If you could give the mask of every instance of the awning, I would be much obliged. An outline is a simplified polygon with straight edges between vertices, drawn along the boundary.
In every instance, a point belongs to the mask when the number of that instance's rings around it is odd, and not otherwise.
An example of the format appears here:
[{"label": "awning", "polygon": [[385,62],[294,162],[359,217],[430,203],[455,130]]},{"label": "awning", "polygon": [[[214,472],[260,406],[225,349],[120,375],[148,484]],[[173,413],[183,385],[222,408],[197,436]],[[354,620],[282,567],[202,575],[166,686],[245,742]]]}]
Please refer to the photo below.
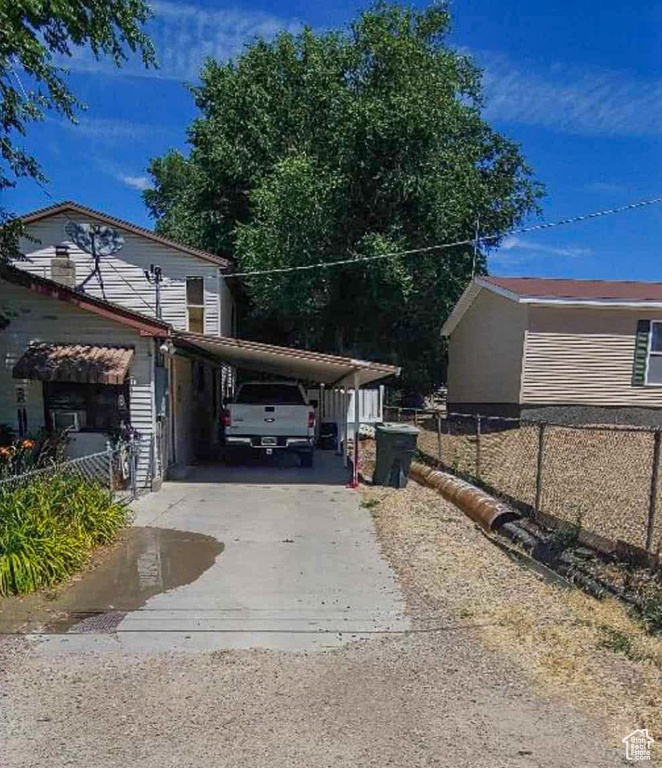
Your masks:
[{"label": "awning", "polygon": [[134,356],[134,348],[117,346],[52,344],[48,343],[38,343],[30,346],[13,368],[13,377],[17,379],[35,379],[43,381],[109,384],[123,384]]},{"label": "awning", "polygon": [[361,386],[389,376],[400,374],[400,368],[396,366],[294,348],[277,346],[239,339],[224,337],[216,337],[192,333],[176,332],[173,337],[176,346],[186,349],[187,347],[201,350],[232,366],[262,371],[287,377],[313,381],[318,383],[353,386],[355,371],[358,375],[359,385]]}]

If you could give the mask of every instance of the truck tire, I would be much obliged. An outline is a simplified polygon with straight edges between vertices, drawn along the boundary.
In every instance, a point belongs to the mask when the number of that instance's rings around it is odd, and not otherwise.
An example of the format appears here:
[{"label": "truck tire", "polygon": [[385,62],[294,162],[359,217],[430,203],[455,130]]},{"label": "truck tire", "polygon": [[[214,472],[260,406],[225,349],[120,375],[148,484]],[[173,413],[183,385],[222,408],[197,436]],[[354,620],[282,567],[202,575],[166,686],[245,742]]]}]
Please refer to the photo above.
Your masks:
[{"label": "truck tire", "polygon": [[302,468],[313,468],[313,463],[314,451],[308,451],[306,452],[301,452],[299,455],[301,463]]}]

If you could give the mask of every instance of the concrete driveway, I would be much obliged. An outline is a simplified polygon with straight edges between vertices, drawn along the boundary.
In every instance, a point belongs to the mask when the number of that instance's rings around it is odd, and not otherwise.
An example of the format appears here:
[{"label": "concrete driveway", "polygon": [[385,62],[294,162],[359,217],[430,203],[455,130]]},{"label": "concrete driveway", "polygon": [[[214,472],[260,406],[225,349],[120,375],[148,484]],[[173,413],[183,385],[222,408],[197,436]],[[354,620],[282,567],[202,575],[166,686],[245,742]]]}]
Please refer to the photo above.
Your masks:
[{"label": "concrete driveway", "polygon": [[[399,632],[409,627],[396,578],[379,550],[369,512],[360,506],[359,492],[346,487],[347,473],[336,455],[318,450],[314,469],[302,469],[282,456],[267,464],[232,467],[214,465],[189,468],[184,480],[165,483],[161,490],[135,502],[135,540],[114,564],[114,571],[105,573],[106,562],[78,585],[73,607],[92,618],[68,625],[65,634],[42,636],[41,648],[50,652],[76,652],[102,649],[141,652],[255,647],[288,650],[313,650],[336,646],[377,633]],[[144,604],[136,610],[125,610],[142,602],[134,597],[145,594]]]}]

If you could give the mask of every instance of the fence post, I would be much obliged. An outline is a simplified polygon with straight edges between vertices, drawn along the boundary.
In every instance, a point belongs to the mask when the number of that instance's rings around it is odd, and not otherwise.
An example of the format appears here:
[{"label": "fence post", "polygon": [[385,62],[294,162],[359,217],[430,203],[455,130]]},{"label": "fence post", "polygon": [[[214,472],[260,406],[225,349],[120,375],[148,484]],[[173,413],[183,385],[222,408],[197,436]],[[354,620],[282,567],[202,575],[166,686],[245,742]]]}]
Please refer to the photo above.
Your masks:
[{"label": "fence post", "polygon": [[137,499],[137,470],[138,460],[136,446],[137,445],[135,437],[133,435],[130,440],[130,472],[131,494],[133,499]]},{"label": "fence post", "polygon": [[541,505],[542,481],[543,460],[544,454],[544,439],[545,423],[541,422],[539,425],[538,438],[538,451],[537,460],[536,485],[534,513],[539,513]]},{"label": "fence post", "polygon": [[481,473],[481,416],[477,414],[476,419],[476,458],[475,456],[476,464],[475,468],[476,472],[476,478],[480,481]]},{"label": "fence post", "polygon": [[438,459],[440,465],[441,463],[442,451],[441,428],[441,415],[437,413],[437,432],[438,454]]},{"label": "fence post", "polygon": [[653,459],[649,504],[646,544],[646,549],[649,554],[654,554],[653,540],[655,527],[656,509],[657,494],[660,454],[661,434],[660,430],[656,430],[654,434]]},{"label": "fence post", "polygon": [[111,442],[108,440],[106,443],[106,448],[108,459],[109,486],[110,493],[114,495],[114,490],[113,463],[113,450]]}]

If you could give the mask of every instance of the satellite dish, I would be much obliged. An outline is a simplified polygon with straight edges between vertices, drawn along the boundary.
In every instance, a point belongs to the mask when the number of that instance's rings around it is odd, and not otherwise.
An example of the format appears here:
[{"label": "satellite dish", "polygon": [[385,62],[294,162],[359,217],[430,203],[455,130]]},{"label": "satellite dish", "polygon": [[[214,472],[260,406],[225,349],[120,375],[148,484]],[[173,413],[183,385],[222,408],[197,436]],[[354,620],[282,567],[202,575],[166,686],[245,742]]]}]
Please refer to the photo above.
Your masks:
[{"label": "satellite dish", "polygon": [[116,230],[110,227],[86,223],[70,221],[65,227],[66,233],[71,237],[73,242],[82,250],[96,257],[110,256],[122,249],[124,242],[123,236]]},{"label": "satellite dish", "polygon": [[90,274],[77,286],[77,290],[84,291],[87,283],[95,276],[97,277],[104,299],[105,293],[100,266],[100,258],[110,256],[121,250],[124,244],[124,239],[117,230],[110,227],[87,223],[81,223],[69,220],[65,227],[65,231],[79,248],[93,257],[94,265]]}]

